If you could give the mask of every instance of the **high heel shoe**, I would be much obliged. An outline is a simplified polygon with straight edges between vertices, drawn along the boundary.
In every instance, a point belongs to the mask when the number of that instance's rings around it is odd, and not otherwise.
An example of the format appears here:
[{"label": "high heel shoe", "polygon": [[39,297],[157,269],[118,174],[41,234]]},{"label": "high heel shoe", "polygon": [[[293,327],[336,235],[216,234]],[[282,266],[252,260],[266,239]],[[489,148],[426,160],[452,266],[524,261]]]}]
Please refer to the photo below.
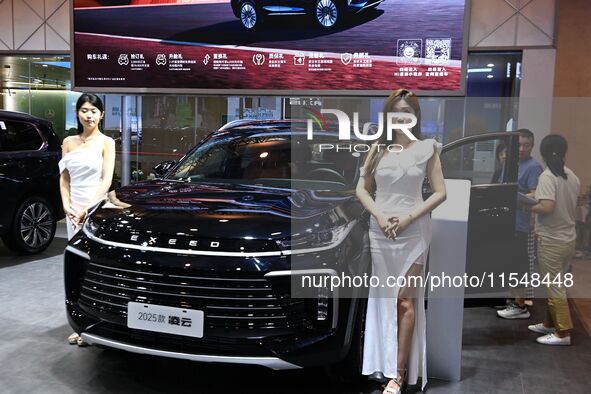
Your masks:
[{"label": "high heel shoe", "polygon": [[78,345],[79,347],[83,347],[88,345],[78,333],[72,333],[68,338],[67,340],[70,345]]},{"label": "high heel shoe", "polygon": [[[403,394],[406,390],[407,383],[406,382],[406,369],[399,369],[398,372],[401,376],[396,378],[391,379],[387,386],[384,389],[383,394]],[[389,386],[390,382],[392,382],[397,386]]]},{"label": "high heel shoe", "polygon": [[80,336],[76,333],[71,333],[73,334],[69,335],[68,339],[67,339],[69,344],[72,345],[76,345],[79,337]]}]

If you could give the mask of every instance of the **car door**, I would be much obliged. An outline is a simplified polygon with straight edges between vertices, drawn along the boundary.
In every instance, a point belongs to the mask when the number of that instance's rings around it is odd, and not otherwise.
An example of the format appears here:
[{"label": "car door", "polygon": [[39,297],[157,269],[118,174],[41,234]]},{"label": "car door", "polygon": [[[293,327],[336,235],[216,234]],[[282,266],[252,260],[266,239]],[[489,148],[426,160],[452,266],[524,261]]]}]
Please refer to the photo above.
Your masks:
[{"label": "car door", "polygon": [[[441,162],[445,179],[467,179],[472,181],[469,212],[466,272],[469,275],[477,275],[480,279],[484,275],[492,275],[497,279],[501,273],[510,273],[515,260],[514,255],[516,210],[518,185],[517,186],[518,147],[519,133],[497,132],[466,137],[448,144],[442,149]],[[506,297],[506,291],[499,286],[499,281],[495,280],[495,286],[490,286],[490,280],[480,288],[466,288],[466,298],[483,298]],[[506,158],[503,165],[496,158],[497,149],[504,144],[506,151]],[[497,179],[493,182],[494,174]]]},{"label": "car door", "polygon": [[44,182],[57,182],[57,180],[50,177],[48,173],[50,166],[49,157],[39,150],[43,149],[45,143],[35,126],[27,122],[8,119],[0,119],[0,191],[5,209],[0,214],[0,226],[4,227],[8,226],[23,195],[27,194],[32,187],[38,187]]}]

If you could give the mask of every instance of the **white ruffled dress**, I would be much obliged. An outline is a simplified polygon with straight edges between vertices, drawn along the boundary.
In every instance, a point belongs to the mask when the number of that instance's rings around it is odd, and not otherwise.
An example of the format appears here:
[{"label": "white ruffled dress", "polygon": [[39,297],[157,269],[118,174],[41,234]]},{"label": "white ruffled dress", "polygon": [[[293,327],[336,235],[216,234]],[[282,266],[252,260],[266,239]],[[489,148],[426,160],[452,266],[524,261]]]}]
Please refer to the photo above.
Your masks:
[{"label": "white ruffled dress", "polygon": [[[100,145],[93,145],[88,148],[78,149],[69,152],[58,162],[60,173],[67,169],[70,177],[70,204],[71,208],[77,211],[88,208],[91,203],[102,180],[103,159],[102,144]],[[66,216],[68,239],[71,239],[80,228],[80,226],[74,228],[70,219]]]},{"label": "white ruffled dress", "polygon": [[[370,242],[372,262],[372,275],[379,277],[384,287],[370,288],[366,318],[366,324],[362,373],[376,379],[393,378],[397,376],[397,299],[399,288],[386,285],[386,278],[390,277],[397,278],[406,274],[413,264],[425,265],[431,238],[431,219],[429,215],[425,215],[415,221],[401,234],[394,240],[386,239],[373,215],[370,222]],[[442,145],[432,139],[413,142],[410,147],[399,153],[388,153],[382,157],[374,173],[376,188],[376,204],[386,215],[404,217],[423,201],[422,194],[422,186],[426,173],[427,163],[435,152],[439,153]],[[426,322],[424,304],[424,289],[418,288],[414,298],[415,314],[415,325],[407,367],[408,384],[417,384],[418,377],[422,377],[422,389],[427,384],[426,357]],[[361,176],[365,175],[362,167]]]}]

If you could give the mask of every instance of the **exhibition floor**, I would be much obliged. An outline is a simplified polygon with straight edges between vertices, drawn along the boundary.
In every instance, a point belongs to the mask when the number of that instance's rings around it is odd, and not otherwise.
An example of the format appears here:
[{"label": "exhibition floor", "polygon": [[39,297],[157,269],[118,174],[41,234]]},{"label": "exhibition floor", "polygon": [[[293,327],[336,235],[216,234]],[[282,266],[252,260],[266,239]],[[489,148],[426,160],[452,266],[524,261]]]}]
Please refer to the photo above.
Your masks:
[{"label": "exhibition floor", "polygon": [[[0,381],[1,393],[233,393],[381,393],[380,385],[372,382],[360,386],[344,385],[329,382],[320,370],[274,371],[265,368],[204,364],[145,356],[91,347],[81,348],[67,345],[66,338],[71,331],[66,321],[63,298],[62,252],[65,246],[64,229],[60,227],[57,238],[45,253],[32,257],[15,256],[0,245]],[[579,302],[573,310],[575,327],[572,347],[554,347],[535,344],[536,334],[528,332],[527,325],[537,321],[543,316],[543,300],[536,300],[532,319],[511,321],[499,319],[492,308],[465,308],[462,362],[462,382],[452,383],[431,379],[427,389],[431,393],[584,393],[591,387],[591,337],[584,324],[591,318],[589,303]],[[574,269],[590,273],[591,260],[575,260]]]}]

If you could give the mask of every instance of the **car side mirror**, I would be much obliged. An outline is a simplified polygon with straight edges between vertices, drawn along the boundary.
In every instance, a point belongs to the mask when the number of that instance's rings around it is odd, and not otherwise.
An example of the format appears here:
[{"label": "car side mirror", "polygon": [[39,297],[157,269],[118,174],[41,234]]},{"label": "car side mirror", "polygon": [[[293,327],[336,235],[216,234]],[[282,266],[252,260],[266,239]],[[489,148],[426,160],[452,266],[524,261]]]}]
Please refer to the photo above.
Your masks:
[{"label": "car side mirror", "polygon": [[159,177],[160,177],[167,173],[176,163],[177,162],[173,160],[169,160],[160,163],[153,167],[153,170],[155,174]]}]

